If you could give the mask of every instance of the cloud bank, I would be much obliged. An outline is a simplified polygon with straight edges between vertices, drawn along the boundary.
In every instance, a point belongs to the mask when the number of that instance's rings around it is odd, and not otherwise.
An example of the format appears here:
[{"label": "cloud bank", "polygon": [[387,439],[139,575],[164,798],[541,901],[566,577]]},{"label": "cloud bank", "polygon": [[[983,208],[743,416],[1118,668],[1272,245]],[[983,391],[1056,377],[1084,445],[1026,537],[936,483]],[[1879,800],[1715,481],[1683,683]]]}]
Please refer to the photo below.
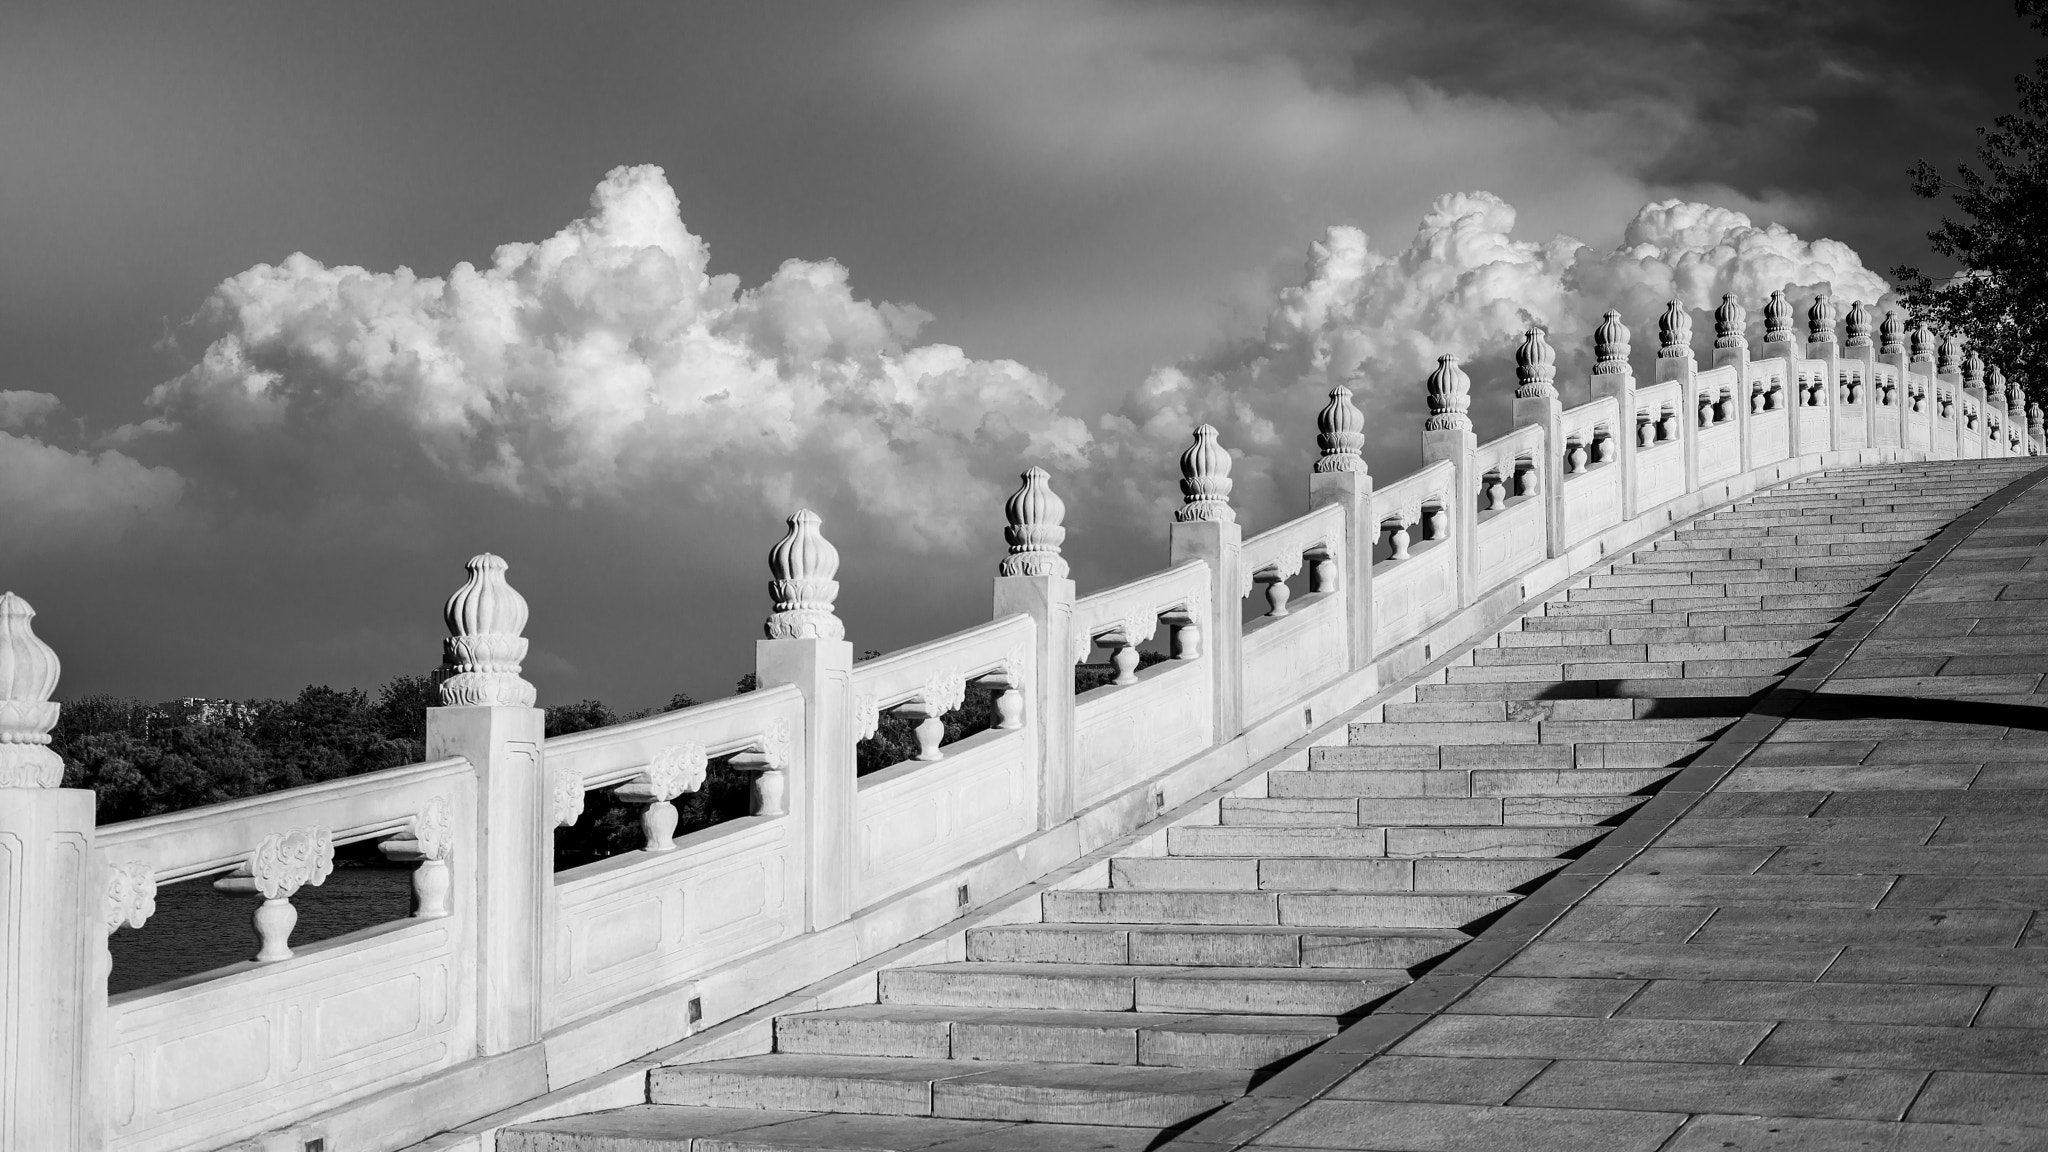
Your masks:
[{"label": "cloud bank", "polygon": [[421,475],[485,486],[524,501],[575,506],[662,493],[776,513],[805,501],[856,513],[894,540],[920,548],[955,548],[1001,499],[1010,461],[1030,457],[1064,469],[1080,464],[1090,437],[1080,421],[1059,413],[1060,389],[1015,361],[971,359],[957,347],[915,340],[930,315],[915,307],[856,299],[846,269],[834,261],[789,260],[756,289],[710,271],[708,246],[685,228],[676,196],[657,166],[615,168],[594,191],[588,213],[544,242],[503,244],[485,269],[461,263],[442,278],[328,265],[302,254],[247,270],[219,285],[180,338],[202,346],[192,367],[150,394],[158,417],[129,435],[161,444],[216,488],[259,502],[293,489],[323,494],[411,482]]},{"label": "cloud bank", "polygon": [[1493,372],[1473,371],[1482,437],[1506,429],[1486,426],[1486,408],[1503,421],[1513,382],[1506,371],[1513,348],[1529,325],[1544,325],[1560,354],[1559,379],[1572,403],[1571,381],[1590,365],[1590,335],[1606,308],[1618,308],[1634,330],[1637,355],[1654,356],[1657,316],[1671,299],[1695,311],[1695,339],[1702,350],[1712,345],[1711,310],[1730,292],[1752,309],[1753,338],[1760,333],[1760,305],[1773,289],[1827,292],[1876,304],[1890,288],[1845,245],[1829,240],[1804,240],[1781,226],[1757,224],[1741,212],[1673,199],[1646,205],[1628,222],[1620,245],[1604,252],[1563,234],[1543,241],[1515,238],[1516,209],[1490,192],[1438,196],[1405,249],[1382,251],[1357,227],[1335,226],[1313,245],[1299,281],[1277,290],[1259,328],[1222,342],[1209,353],[1154,371],[1119,411],[1101,421],[1105,454],[1127,461],[1164,460],[1200,422],[1216,424],[1239,459],[1237,499],[1272,517],[1298,501],[1299,476],[1313,447],[1313,417],[1332,383],[1348,382],[1368,415],[1368,456],[1410,467],[1421,426],[1425,380],[1439,354],[1450,353]]}]

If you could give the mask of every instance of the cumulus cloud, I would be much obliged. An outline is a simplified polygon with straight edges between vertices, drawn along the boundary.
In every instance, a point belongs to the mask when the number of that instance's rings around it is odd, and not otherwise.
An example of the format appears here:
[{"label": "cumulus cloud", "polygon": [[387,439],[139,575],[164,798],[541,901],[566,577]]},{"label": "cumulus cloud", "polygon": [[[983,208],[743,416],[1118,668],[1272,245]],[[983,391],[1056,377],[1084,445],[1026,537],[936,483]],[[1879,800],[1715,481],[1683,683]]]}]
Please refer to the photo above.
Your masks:
[{"label": "cumulus cloud", "polygon": [[[120,451],[71,451],[30,436],[0,432],[0,525],[4,525],[10,553],[57,551],[62,548],[108,543],[140,520],[166,513],[177,505],[185,486],[182,477],[167,467],[148,467]],[[0,405],[9,397],[40,393],[0,393]]]},{"label": "cumulus cloud", "polygon": [[1742,212],[1672,199],[1646,205],[1628,222],[1619,245],[1604,252],[1563,234],[1546,240],[1516,238],[1516,209],[1490,192],[1438,196],[1404,249],[1383,252],[1358,227],[1333,226],[1312,246],[1301,279],[1276,291],[1259,330],[1222,343],[1205,355],[1159,369],[1102,426],[1104,456],[1159,468],[1199,422],[1215,423],[1238,456],[1239,498],[1269,517],[1294,499],[1302,464],[1312,448],[1313,415],[1333,382],[1349,382],[1370,417],[1371,450],[1411,464],[1427,375],[1439,353],[1452,353],[1493,371],[1473,370],[1476,391],[1499,402],[1512,391],[1504,369],[1527,326],[1544,325],[1560,354],[1560,382],[1585,370],[1591,333],[1606,308],[1617,307],[1634,329],[1638,354],[1654,352],[1655,318],[1673,298],[1696,313],[1695,338],[1704,349],[1712,339],[1711,309],[1731,291],[1752,310],[1752,326],[1760,325],[1760,305],[1773,289],[1820,291],[1877,304],[1890,290],[1846,245],[1827,239],[1805,240],[1778,224],[1758,225]]},{"label": "cumulus cloud", "polygon": [[1071,468],[1083,459],[1091,439],[1083,422],[1060,413],[1060,389],[1014,360],[975,360],[953,345],[916,342],[927,312],[858,298],[837,261],[789,260],[755,289],[711,272],[708,245],[689,232],[661,168],[617,167],[594,191],[588,213],[545,241],[501,245],[486,268],[460,263],[444,277],[328,265],[302,254],[247,270],[219,285],[180,338],[198,349],[192,367],[150,394],[158,417],[124,435],[182,461],[205,483],[257,503],[294,490],[324,494],[404,489],[424,477],[481,485],[524,500],[572,506],[666,493],[772,513],[806,501],[861,514],[889,537],[923,547],[958,548],[999,504],[1020,458]]},{"label": "cumulus cloud", "polygon": [[0,390],[0,430],[24,430],[38,427],[62,406],[59,398],[49,393],[21,390]]}]

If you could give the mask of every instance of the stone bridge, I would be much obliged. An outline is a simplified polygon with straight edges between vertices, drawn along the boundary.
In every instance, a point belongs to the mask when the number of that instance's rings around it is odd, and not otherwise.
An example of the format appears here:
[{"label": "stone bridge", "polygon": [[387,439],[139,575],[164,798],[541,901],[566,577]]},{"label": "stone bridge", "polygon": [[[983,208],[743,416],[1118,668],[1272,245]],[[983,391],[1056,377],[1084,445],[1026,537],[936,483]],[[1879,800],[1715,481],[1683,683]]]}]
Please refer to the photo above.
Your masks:
[{"label": "stone bridge", "polygon": [[[1037,468],[1012,498],[991,623],[858,664],[834,610],[838,559],[816,516],[799,511],[770,557],[772,602],[755,693],[551,740],[520,669],[527,611],[496,556],[478,556],[446,610],[450,636],[424,763],[146,820],[96,827],[91,793],[63,788],[48,742],[58,665],[17,596],[0,601],[0,1152],[215,1149],[309,1152],[634,1152],[1368,1149],[2048,1148],[2047,848],[2048,499],[2041,418],[1955,342],[1852,306],[1839,344],[1834,303],[1816,299],[1795,343],[1790,303],[1774,293],[1755,360],[1732,297],[1718,310],[1712,369],[1696,366],[1684,309],[1662,316],[1654,384],[1638,384],[1619,316],[1599,326],[1590,403],[1564,409],[1540,329],[1518,350],[1513,432],[1481,445],[1468,418],[1470,381],[1449,356],[1431,377],[1422,469],[1376,489],[1361,458],[1364,418],[1340,386],[1320,416],[1307,515],[1246,538],[1229,503],[1229,455],[1215,428],[1194,430],[1165,570],[1082,597],[1066,575],[1060,500]],[[108,933],[149,930],[158,886],[202,880],[250,900],[259,949],[251,961],[109,997]],[[411,917],[293,948],[294,893],[327,879],[335,846],[368,841],[415,867]],[[644,849],[557,871],[552,842],[598,788],[643,808]],[[674,803],[718,760],[754,777],[753,814],[679,837]],[[891,712],[917,719],[918,757],[857,778],[854,749]],[[940,723],[974,683],[996,691],[997,726],[949,744]],[[1074,665],[1107,649],[1115,681],[1076,695]],[[1138,646],[1164,641],[1171,658],[1141,667]]]}]

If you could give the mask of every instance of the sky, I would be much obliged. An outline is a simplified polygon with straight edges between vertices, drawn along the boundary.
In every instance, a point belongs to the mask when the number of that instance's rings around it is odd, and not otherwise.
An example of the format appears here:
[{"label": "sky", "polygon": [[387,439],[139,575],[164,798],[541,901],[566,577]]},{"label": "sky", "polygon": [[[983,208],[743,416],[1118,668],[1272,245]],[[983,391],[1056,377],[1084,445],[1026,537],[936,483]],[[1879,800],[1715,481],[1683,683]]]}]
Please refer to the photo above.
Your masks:
[{"label": "sky", "polygon": [[1756,315],[1774,286],[1883,303],[1888,268],[1920,263],[1943,206],[1911,197],[1906,169],[1963,160],[2043,45],[2000,3],[1261,3],[436,3],[108,5],[11,0],[0,27],[0,585],[26,596],[65,669],[59,695],[274,696],[310,683],[368,687],[438,662],[441,605],[474,552],[499,552],[531,607],[527,671],[547,704],[595,696],[622,708],[730,692],[768,610],[765,555],[796,506],[816,507],[842,555],[840,613],[857,648],[893,650],[985,619],[1007,496],[1024,466],[1045,465],[1069,505],[1067,554],[1084,593],[1160,565],[1182,445],[1205,419],[1236,454],[1240,517],[1253,533],[1304,508],[1315,412],[1332,383],[1351,382],[1369,419],[1368,462],[1383,483],[1415,466],[1426,371],[1440,352],[1465,358],[1482,440],[1507,431],[1511,347],[1529,323],[1549,327],[1564,381],[1582,380],[1591,325],[1620,307],[1647,362],[1663,300],[1693,307],[1702,348],[1721,292],[1735,291]]}]

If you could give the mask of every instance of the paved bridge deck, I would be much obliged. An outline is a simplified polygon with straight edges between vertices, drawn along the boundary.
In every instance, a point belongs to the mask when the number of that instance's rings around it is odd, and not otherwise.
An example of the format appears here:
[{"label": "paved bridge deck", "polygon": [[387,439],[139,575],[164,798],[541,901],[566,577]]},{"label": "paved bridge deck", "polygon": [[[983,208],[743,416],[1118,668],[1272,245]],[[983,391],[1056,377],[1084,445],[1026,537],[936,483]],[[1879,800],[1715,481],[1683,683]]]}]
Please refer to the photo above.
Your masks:
[{"label": "paved bridge deck", "polygon": [[528,1152],[764,1152],[770,1150],[1236,1149],[2048,1149],[2048,811],[2048,488],[2000,491],[2033,469],[2016,463],[1910,465],[1813,477],[1702,519],[1589,577],[1317,758],[1307,770],[1270,774],[1264,794],[1225,801],[1214,825],[1174,828],[1165,855],[1114,860],[1105,889],[1048,893],[1043,923],[974,930],[964,962],[885,972],[882,1004],[783,1018],[774,1054],[654,1069],[647,1106],[507,1129],[497,1147]]}]

